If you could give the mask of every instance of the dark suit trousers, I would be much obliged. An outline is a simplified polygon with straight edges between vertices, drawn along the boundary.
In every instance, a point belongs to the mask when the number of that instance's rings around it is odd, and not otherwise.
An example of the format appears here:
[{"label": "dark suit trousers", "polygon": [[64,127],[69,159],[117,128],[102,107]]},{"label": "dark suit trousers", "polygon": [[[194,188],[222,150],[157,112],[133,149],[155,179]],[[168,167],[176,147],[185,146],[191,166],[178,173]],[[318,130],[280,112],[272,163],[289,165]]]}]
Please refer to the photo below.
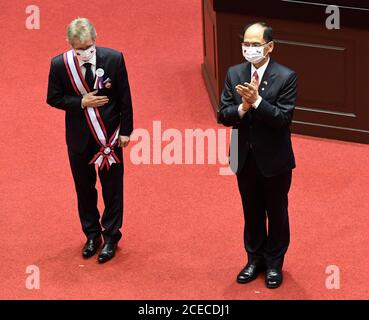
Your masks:
[{"label": "dark suit trousers", "polygon": [[102,188],[102,192],[105,208],[100,222],[100,215],[97,206],[98,193],[95,186],[97,178],[96,169],[94,164],[88,165],[99,149],[98,145],[91,135],[85,152],[77,153],[68,148],[68,153],[78,201],[78,209],[83,231],[88,239],[98,237],[102,232],[105,242],[115,243],[119,241],[122,235],[120,231],[123,219],[123,179],[124,169],[122,155],[122,149],[117,147],[114,150],[121,163],[112,165],[108,171],[105,166],[102,170],[98,169],[98,173]]},{"label": "dark suit trousers", "polygon": [[267,268],[276,268],[281,269],[283,265],[284,257],[289,245],[290,237],[288,210],[288,193],[290,188],[292,175],[292,170],[274,177],[264,177],[258,168],[254,158],[252,150],[250,150],[244,167],[237,177],[239,189],[241,195],[244,213],[245,222],[244,233],[244,243],[248,256],[249,262],[258,262],[265,263]]}]

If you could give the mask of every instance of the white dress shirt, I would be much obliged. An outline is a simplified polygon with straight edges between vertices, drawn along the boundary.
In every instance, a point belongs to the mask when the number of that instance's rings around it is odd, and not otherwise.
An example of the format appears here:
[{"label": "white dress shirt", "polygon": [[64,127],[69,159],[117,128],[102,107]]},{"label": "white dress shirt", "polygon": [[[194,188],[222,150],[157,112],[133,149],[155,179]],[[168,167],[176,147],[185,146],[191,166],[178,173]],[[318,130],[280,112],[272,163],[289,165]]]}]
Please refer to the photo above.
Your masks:
[{"label": "white dress shirt", "polygon": [[[256,71],[259,77],[259,86],[263,78],[265,72],[269,64],[270,60],[270,58],[269,57],[267,61],[264,65],[257,69],[252,63],[251,66],[251,80],[253,76],[255,71]],[[244,111],[242,108],[242,104],[241,104],[238,109],[238,111],[241,119],[245,115],[247,111]],[[253,108],[257,109],[260,104],[262,100],[262,98],[260,95],[258,99],[252,106]]]}]

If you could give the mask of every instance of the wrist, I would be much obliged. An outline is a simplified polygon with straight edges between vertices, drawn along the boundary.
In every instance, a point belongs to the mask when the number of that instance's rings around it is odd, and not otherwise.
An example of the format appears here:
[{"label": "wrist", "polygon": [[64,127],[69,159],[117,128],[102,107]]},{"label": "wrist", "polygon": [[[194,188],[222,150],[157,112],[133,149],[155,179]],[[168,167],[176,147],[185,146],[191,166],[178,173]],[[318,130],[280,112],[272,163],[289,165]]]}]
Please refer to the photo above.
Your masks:
[{"label": "wrist", "polygon": [[86,104],[86,102],[84,98],[83,97],[81,101],[81,105],[82,109],[84,109],[88,107]]},{"label": "wrist", "polygon": [[252,104],[253,108],[257,109],[259,106],[262,100],[262,98],[263,97],[259,96],[258,97],[254,103]]},{"label": "wrist", "polygon": [[245,102],[241,104],[241,109],[244,111],[248,111],[250,108],[250,104],[249,103],[245,103]]}]

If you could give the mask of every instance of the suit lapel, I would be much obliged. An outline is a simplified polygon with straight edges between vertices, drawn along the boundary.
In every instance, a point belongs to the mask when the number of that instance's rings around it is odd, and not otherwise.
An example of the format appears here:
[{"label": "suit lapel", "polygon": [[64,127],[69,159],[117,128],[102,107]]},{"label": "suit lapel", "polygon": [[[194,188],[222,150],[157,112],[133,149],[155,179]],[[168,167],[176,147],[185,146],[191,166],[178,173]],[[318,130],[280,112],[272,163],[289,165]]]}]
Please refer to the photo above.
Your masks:
[{"label": "suit lapel", "polygon": [[244,70],[245,71],[240,74],[240,84],[242,84],[242,86],[245,82],[250,83],[251,79],[251,64],[247,62]]},{"label": "suit lapel", "polygon": [[[244,67],[239,75],[239,82],[238,84],[244,85],[245,82],[250,83],[251,81],[251,63],[247,62],[246,62]],[[254,110],[251,110],[251,112],[247,112],[245,116],[243,117],[242,121],[247,122],[247,121],[251,121],[252,117],[252,111]],[[239,101],[241,104],[242,100],[241,96],[239,96],[239,97]]]},{"label": "suit lapel", "polygon": [[260,82],[259,87],[259,92],[260,96],[264,98],[268,93],[275,79],[277,74],[275,70],[275,62],[271,59]]},{"label": "suit lapel", "polygon": [[[105,70],[104,67],[105,57],[101,49],[102,48],[97,47],[96,50],[96,70],[100,68],[104,70]],[[96,76],[95,74],[95,78],[96,80]]]}]

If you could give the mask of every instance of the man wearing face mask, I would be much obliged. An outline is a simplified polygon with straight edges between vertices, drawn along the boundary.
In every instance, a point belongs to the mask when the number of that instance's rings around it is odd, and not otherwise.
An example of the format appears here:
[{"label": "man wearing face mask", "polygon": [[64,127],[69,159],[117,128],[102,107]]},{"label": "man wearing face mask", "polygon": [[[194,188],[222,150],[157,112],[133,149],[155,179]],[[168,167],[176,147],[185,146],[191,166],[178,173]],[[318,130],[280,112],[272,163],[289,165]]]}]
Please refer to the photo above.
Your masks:
[{"label": "man wearing face mask", "polygon": [[[72,49],[52,59],[49,76],[47,103],[53,107],[64,110],[66,118],[66,138],[68,149],[68,154],[78,200],[78,210],[82,228],[87,240],[82,250],[82,257],[87,258],[92,257],[98,250],[102,243],[102,235],[104,240],[104,244],[98,255],[98,262],[103,263],[113,258],[122,235],[120,231],[123,219],[123,167],[122,148],[128,145],[133,128],[133,116],[130,89],[123,54],[114,50],[95,46],[96,36],[95,28],[88,19],[79,18],[72,21],[67,28],[67,39]],[[105,208],[100,221],[100,215],[97,206],[98,195],[95,186],[97,177],[96,166],[100,180]]]},{"label": "man wearing face mask", "polygon": [[265,282],[267,288],[278,288],[282,283],[283,278],[282,269],[284,258],[288,248],[290,240],[288,209],[288,195],[291,183],[292,171],[295,167],[295,160],[292,147],[290,127],[292,120],[297,92],[297,77],[294,71],[271,60],[270,55],[274,48],[272,28],[264,23],[253,23],[244,29],[242,49],[246,62],[232,67],[228,70],[221,98],[221,104],[219,112],[219,119],[224,125],[233,127],[233,133],[238,132],[231,146],[237,152],[231,151],[231,164],[236,174],[243,207],[245,221],[244,234],[244,244],[248,259],[248,263],[237,276],[237,283],[247,283],[255,279],[261,271],[265,271]]}]

